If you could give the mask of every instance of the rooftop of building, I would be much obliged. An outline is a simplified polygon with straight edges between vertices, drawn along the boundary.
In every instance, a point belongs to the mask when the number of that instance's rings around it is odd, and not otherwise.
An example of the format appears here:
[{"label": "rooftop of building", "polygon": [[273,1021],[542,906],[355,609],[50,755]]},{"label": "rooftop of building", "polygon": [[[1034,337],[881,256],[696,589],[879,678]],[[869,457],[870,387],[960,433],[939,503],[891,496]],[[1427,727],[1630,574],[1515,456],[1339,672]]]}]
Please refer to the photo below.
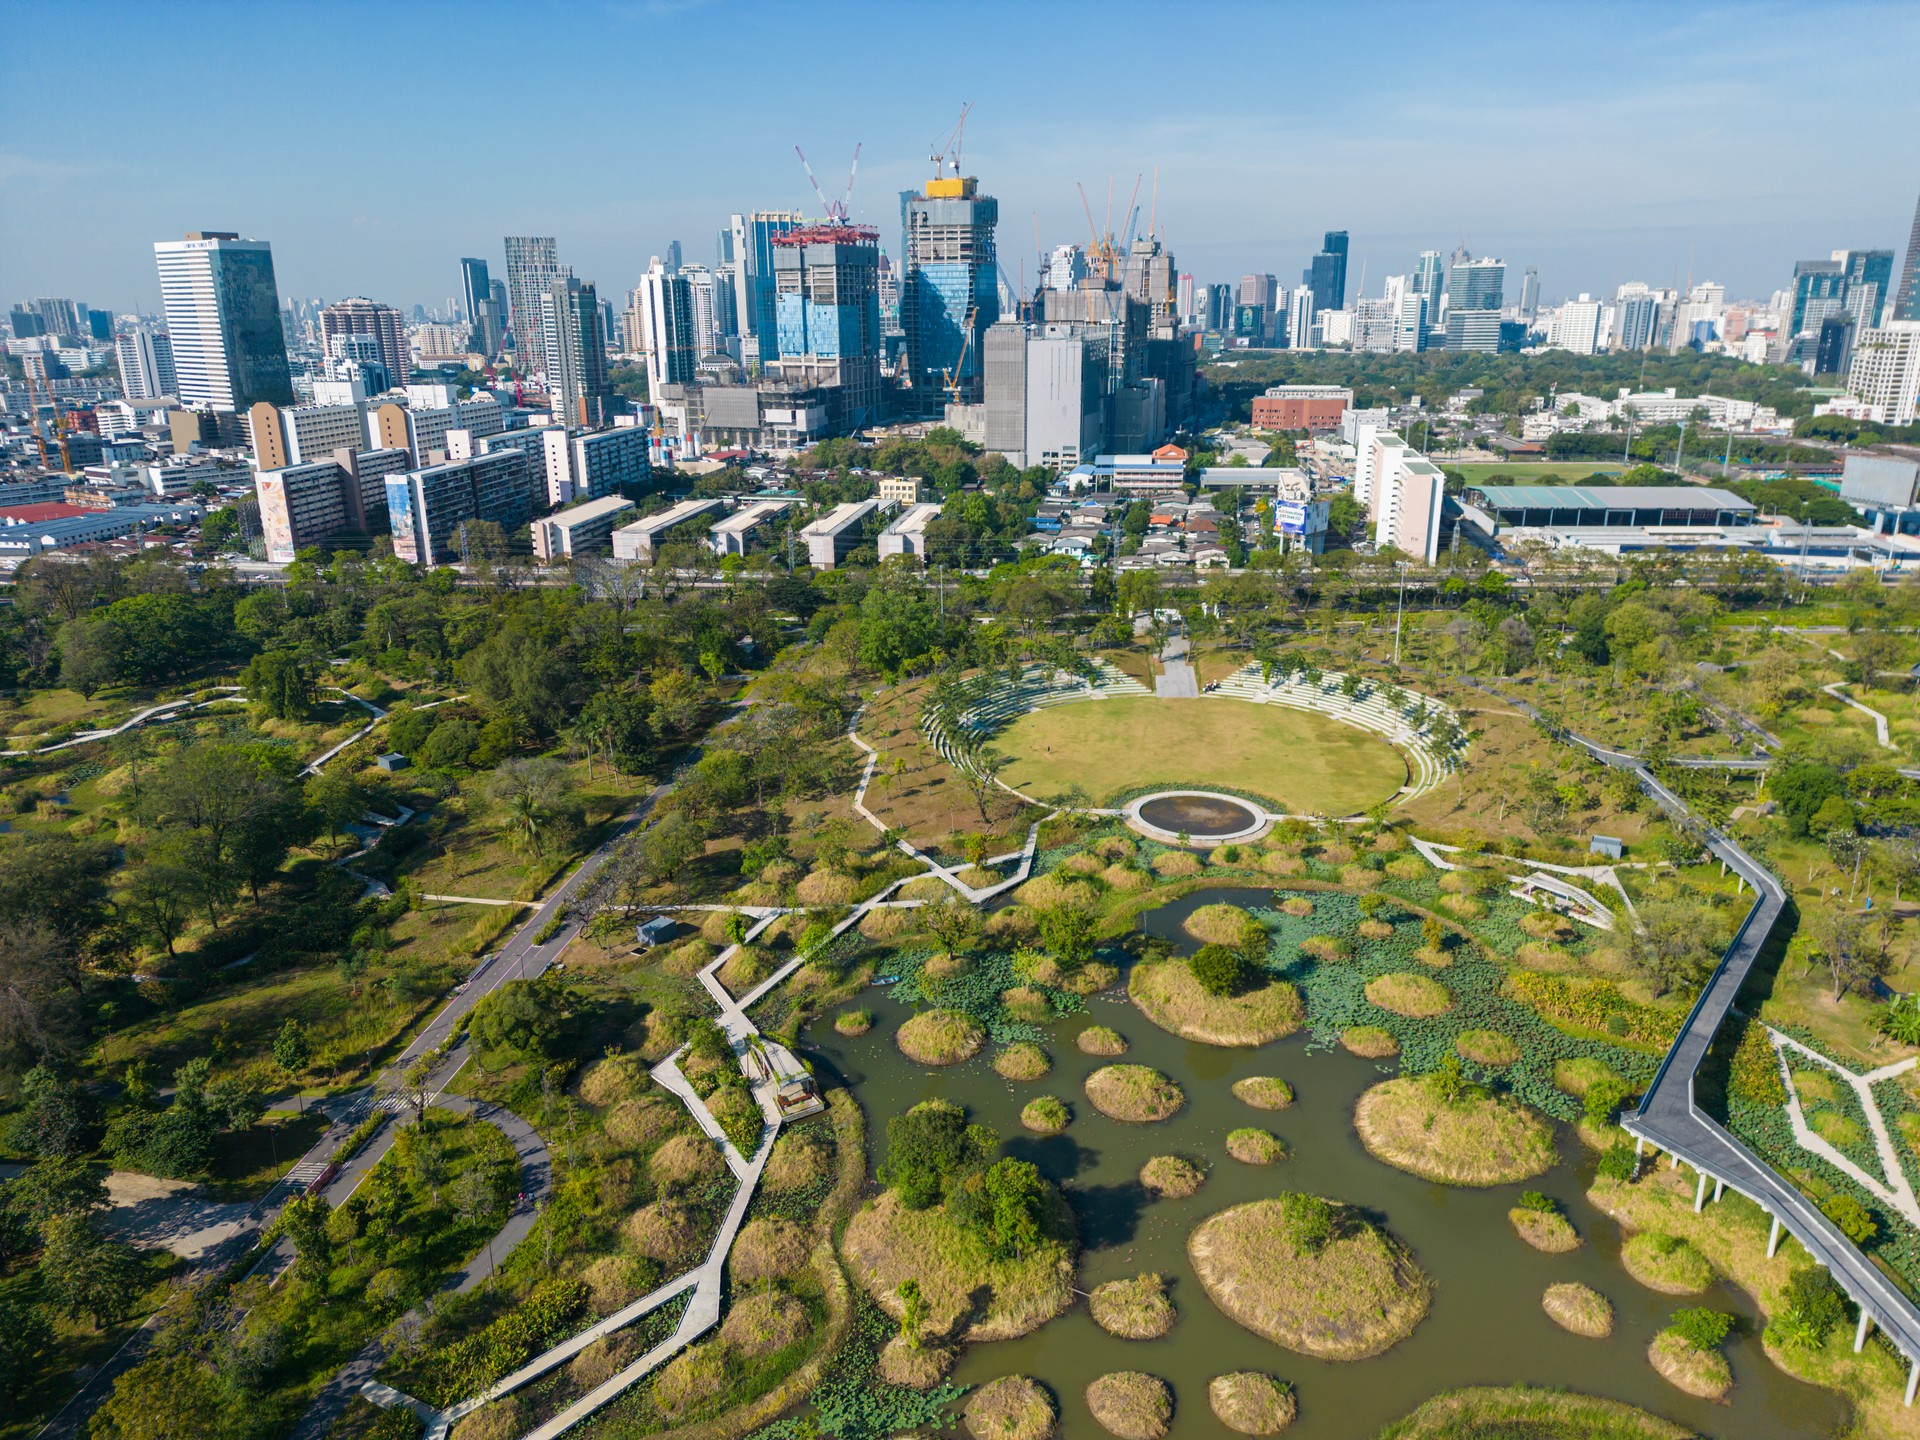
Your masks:
[{"label": "rooftop of building", "polygon": [[45,502],[0,508],[0,525],[35,525],[54,520],[84,516],[96,516],[103,513],[99,510],[56,502]]},{"label": "rooftop of building", "polygon": [[894,522],[887,529],[885,533],[894,535],[919,533],[924,531],[929,523],[940,515],[944,506],[934,502],[912,505]]},{"label": "rooftop of building", "polygon": [[1479,486],[1469,487],[1483,497],[1486,506],[1497,510],[1530,509],[1596,510],[1657,509],[1755,511],[1753,503],[1727,490],[1700,486],[1626,486],[1614,487],[1526,485],[1522,486]]},{"label": "rooftop of building", "polygon": [[715,532],[731,533],[746,530],[791,507],[796,502],[786,499],[757,500],[745,505],[726,518],[716,523],[714,527]]},{"label": "rooftop of building", "polygon": [[591,500],[549,516],[542,522],[567,528],[602,519],[610,515],[635,508],[632,500],[619,496],[608,496]]},{"label": "rooftop of building", "polygon": [[831,535],[857,522],[881,506],[878,500],[864,500],[840,504],[831,511],[813,520],[799,532],[802,536]]},{"label": "rooftop of building", "polygon": [[621,533],[658,533],[699,515],[720,507],[724,503],[718,499],[689,499],[678,502],[666,510],[638,519],[621,528]]}]

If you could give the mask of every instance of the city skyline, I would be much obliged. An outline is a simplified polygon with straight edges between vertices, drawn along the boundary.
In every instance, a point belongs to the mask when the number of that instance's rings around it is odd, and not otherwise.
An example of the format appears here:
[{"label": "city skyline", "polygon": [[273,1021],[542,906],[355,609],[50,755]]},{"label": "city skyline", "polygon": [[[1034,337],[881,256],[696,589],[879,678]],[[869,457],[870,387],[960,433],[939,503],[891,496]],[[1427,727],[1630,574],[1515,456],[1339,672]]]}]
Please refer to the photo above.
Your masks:
[{"label": "city skyline", "polygon": [[[1885,167],[1881,148],[1834,143],[1818,88],[1783,91],[1756,78],[1797,62],[1802,9],[1612,5],[1563,14],[1494,7],[1483,33],[1422,26],[1420,46],[1354,47],[1414,16],[1406,5],[1373,4],[1332,17],[1215,3],[1181,12],[1190,34],[1324,60],[1286,65],[1281,85],[1256,66],[1145,72],[1128,6],[1106,7],[1074,47],[1072,71],[1131,91],[1124,106],[1088,107],[1084,86],[1036,86],[1008,60],[1020,11],[995,3],[972,8],[981,23],[935,39],[933,18],[861,5],[843,6],[827,77],[798,108],[777,88],[732,87],[727,114],[696,106],[696,75],[666,84],[582,83],[536,49],[516,58],[514,94],[551,90],[555,110],[537,126],[449,114],[429,188],[412,167],[368,164],[390,140],[386,84],[346,63],[371,26],[400,54],[445,55],[440,15],[415,6],[276,10],[257,18],[272,53],[303,55],[337,101],[319,121],[289,107],[283,73],[233,71],[189,17],[217,26],[225,6],[104,4],[38,14],[14,33],[20,63],[0,102],[11,144],[0,158],[0,288],[10,295],[78,294],[114,310],[159,310],[150,246],[193,229],[224,229],[273,242],[282,296],[332,300],[359,293],[406,310],[462,293],[461,256],[503,265],[502,234],[555,235],[563,263],[609,298],[625,293],[674,239],[700,263],[731,212],[821,208],[791,147],[802,144],[829,194],[838,194],[855,143],[864,145],[850,218],[878,225],[890,256],[897,247],[897,192],[926,179],[928,144],[971,99],[964,164],[1002,204],[1002,262],[1011,278],[1038,283],[1034,220],[1042,249],[1087,238],[1076,181],[1102,222],[1110,176],[1116,232],[1138,173],[1144,231],[1158,166],[1158,222],[1183,270],[1215,282],[1250,272],[1299,273],[1330,229],[1349,232],[1348,295],[1413,269],[1419,251],[1459,245],[1540,271],[1543,299],[1711,278],[1757,299],[1788,283],[1794,262],[1842,248],[1905,248],[1920,171]],[[552,7],[543,19],[586,42],[559,54],[720,53],[704,43],[741,27],[769,54],[785,53],[806,22],[777,6],[718,3]],[[223,163],[169,166],[128,152],[132,88],[87,109],[52,104],[58,57],[98,38],[103,28],[197,102],[169,113],[169,146]],[[1920,17],[1886,5],[1823,7],[1822,29],[1871,35],[1847,87],[1853,133],[1910,133],[1920,102],[1898,78],[1920,35]],[[466,34],[508,36],[525,12],[479,5]],[[1567,55],[1617,53],[1624,36],[1636,64],[1567,67]],[[686,123],[687,145],[621,145],[617,134],[668,134]],[[434,152],[435,110],[424,105],[414,155]],[[553,118],[589,142],[568,150],[549,143]],[[901,69],[935,47],[950,74]]]}]

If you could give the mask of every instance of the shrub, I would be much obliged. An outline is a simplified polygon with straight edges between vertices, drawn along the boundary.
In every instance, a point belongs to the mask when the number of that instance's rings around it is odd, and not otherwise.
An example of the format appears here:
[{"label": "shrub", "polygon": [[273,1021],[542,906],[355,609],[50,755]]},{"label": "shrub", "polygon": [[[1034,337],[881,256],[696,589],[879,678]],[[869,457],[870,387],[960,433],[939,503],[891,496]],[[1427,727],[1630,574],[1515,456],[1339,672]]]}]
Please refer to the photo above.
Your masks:
[{"label": "shrub", "polygon": [[1611,1123],[1618,1109],[1631,1093],[1631,1089],[1622,1081],[1610,1078],[1594,1081],[1589,1087],[1583,1101],[1586,1118],[1594,1124],[1603,1126]]},{"label": "shrub", "polygon": [[1674,1311],[1669,1330],[1697,1349],[1710,1350],[1721,1344],[1733,1329],[1735,1316],[1701,1307],[1688,1307]]},{"label": "shrub", "polygon": [[1533,1212],[1547,1214],[1557,1213],[1556,1202],[1541,1192],[1529,1190],[1522,1192],[1518,1200],[1518,1207]]},{"label": "shrub", "polygon": [[1821,1209],[1841,1230],[1845,1236],[1856,1244],[1862,1244],[1874,1238],[1878,1231],[1878,1225],[1864,1206],[1850,1195],[1836,1193],[1822,1203]]},{"label": "shrub", "polygon": [[1629,1182],[1637,1178],[1638,1158],[1631,1147],[1622,1142],[1613,1145],[1602,1154],[1598,1166],[1598,1174],[1602,1177],[1618,1181]]},{"label": "shrub", "polygon": [[1255,977],[1253,968],[1242,955],[1224,946],[1211,944],[1202,947],[1189,961],[1189,966],[1197,983],[1207,994],[1218,997],[1232,997],[1251,987]]},{"label": "shrub", "polygon": [[1824,1346],[1831,1333],[1846,1321],[1848,1306],[1844,1295],[1826,1270],[1808,1266],[1793,1273],[1779,1295],[1779,1311],[1767,1330],[1771,1339],[1801,1348],[1816,1350]]}]

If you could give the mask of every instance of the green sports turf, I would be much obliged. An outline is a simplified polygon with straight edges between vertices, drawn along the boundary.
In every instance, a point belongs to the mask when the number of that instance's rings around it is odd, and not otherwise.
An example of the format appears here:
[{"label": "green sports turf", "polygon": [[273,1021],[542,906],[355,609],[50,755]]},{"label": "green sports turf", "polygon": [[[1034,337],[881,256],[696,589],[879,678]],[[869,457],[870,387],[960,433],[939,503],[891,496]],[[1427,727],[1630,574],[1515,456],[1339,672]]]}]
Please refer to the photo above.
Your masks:
[{"label": "green sports turf", "polygon": [[1400,753],[1382,738],[1315,713],[1215,696],[1180,700],[1139,697],[1110,698],[1055,707],[1023,715],[995,737],[993,745],[1012,759],[1000,778],[1037,799],[1053,799],[1076,785],[1097,804],[1149,787],[1204,789],[1218,787],[1264,797],[1289,813],[1353,814],[1393,795],[1407,780],[1406,764]]}]

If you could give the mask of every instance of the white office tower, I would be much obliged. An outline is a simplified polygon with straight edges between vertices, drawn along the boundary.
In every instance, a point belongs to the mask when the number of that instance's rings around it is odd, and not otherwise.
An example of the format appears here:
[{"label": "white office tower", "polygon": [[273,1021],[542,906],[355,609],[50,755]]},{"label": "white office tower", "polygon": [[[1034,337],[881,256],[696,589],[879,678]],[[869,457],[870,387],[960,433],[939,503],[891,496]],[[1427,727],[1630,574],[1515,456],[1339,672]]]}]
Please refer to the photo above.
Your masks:
[{"label": "white office tower", "polygon": [[650,397],[658,404],[668,385],[687,385],[696,380],[699,345],[694,313],[692,289],[686,276],[669,271],[658,257],[654,257],[639,289],[642,341],[646,356]]},{"label": "white office tower", "polygon": [[1313,327],[1315,313],[1312,286],[1302,283],[1292,291],[1291,300],[1287,314],[1287,344],[1290,349],[1302,350],[1314,348]]},{"label": "white office tower", "polygon": [[1057,291],[1068,291],[1077,288],[1086,278],[1088,273],[1084,254],[1077,245],[1069,243],[1056,246],[1048,259],[1046,281],[1047,288]]},{"label": "white office tower", "polygon": [[133,400],[178,396],[178,384],[170,338],[167,333],[140,330],[120,335],[115,344],[117,364],[121,379],[122,399]]},{"label": "white office tower", "polygon": [[1425,294],[1409,288],[1399,296],[1394,348],[1399,352],[1423,353],[1427,347],[1428,331],[1428,302]]},{"label": "white office tower", "polygon": [[1583,355],[1593,355],[1599,351],[1604,305],[1583,292],[1577,299],[1564,302],[1555,313],[1548,332],[1548,347]]},{"label": "white office tower", "polygon": [[168,332],[172,346],[179,398],[185,405],[232,413],[243,412],[259,401],[285,406],[294,402],[270,244],[225,232],[191,232],[181,241],[157,242],[154,247]]},{"label": "white office tower", "polygon": [[1851,396],[1867,409],[1869,420],[1888,425],[1912,425],[1920,418],[1920,321],[1892,321],[1879,328],[1866,331],[1856,341],[1848,372],[1847,388]]}]

